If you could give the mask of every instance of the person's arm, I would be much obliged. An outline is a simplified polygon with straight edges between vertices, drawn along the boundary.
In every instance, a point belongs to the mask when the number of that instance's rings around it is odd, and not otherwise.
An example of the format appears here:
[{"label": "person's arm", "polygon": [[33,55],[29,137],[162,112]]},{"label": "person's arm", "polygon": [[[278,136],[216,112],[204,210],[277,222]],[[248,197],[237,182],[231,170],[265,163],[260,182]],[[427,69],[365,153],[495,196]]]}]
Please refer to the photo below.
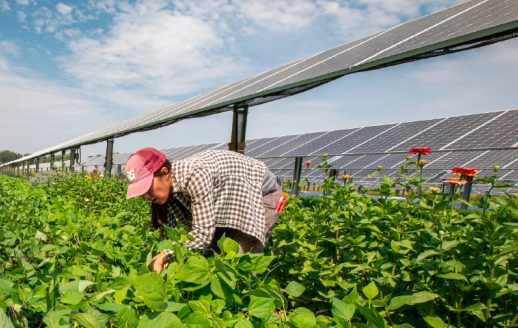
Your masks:
[{"label": "person's arm", "polygon": [[160,273],[166,265],[171,259],[174,255],[173,251],[169,249],[165,249],[155,256],[152,260],[149,265],[150,270],[155,272]]}]

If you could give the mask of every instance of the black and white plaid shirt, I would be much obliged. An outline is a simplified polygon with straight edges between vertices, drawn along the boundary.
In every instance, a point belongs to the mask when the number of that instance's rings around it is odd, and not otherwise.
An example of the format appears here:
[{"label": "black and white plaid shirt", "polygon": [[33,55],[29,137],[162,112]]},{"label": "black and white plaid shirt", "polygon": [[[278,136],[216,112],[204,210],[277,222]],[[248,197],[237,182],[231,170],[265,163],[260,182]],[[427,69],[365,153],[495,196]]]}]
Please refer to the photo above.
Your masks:
[{"label": "black and white plaid shirt", "polygon": [[266,168],[264,163],[247,156],[235,152],[220,150],[208,150],[182,160],[172,161],[172,181],[173,189],[167,204],[168,217],[165,224],[175,227],[177,220],[192,228],[191,234],[195,239],[186,243],[192,249],[203,249],[211,243],[216,227],[236,229],[255,237],[264,243],[265,214],[262,198],[262,186]]}]

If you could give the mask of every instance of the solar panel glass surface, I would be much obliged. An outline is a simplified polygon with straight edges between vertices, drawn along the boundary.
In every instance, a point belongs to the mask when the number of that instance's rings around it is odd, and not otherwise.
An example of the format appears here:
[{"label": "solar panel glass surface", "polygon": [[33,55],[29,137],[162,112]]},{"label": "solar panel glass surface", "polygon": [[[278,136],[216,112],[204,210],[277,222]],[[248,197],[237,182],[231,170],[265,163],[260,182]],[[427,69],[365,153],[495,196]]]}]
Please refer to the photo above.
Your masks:
[{"label": "solar panel glass surface", "polygon": [[434,150],[438,150],[452,141],[464,135],[469,132],[474,128],[484,123],[501,112],[492,112],[488,113],[453,117],[448,118],[430,129],[404,142],[392,150],[408,151],[411,147],[430,147]]},{"label": "solar panel glass surface", "polygon": [[315,139],[304,144],[284,154],[284,156],[303,156],[315,153],[318,154],[324,153],[318,151],[331,143],[352,133],[359,129],[355,128],[353,129],[337,130],[324,133],[322,135],[315,137]]},{"label": "solar panel glass surface", "polygon": [[354,149],[354,152],[362,153],[375,152],[381,152],[386,151],[423,130],[431,126],[441,119],[435,119],[433,120],[429,120],[409,122],[402,123],[377,137],[365,143]]},{"label": "solar panel glass surface", "polygon": [[510,147],[518,143],[518,109],[504,113],[499,117],[468,135],[459,140],[447,148],[458,149],[470,149],[484,147]]},{"label": "solar panel glass surface", "polygon": [[361,128],[350,134],[336,141],[325,146],[320,150],[312,154],[321,153],[319,154],[326,153],[336,155],[340,154],[344,154],[352,148],[365,141],[394,126],[396,124],[389,124],[387,125],[373,126]]}]

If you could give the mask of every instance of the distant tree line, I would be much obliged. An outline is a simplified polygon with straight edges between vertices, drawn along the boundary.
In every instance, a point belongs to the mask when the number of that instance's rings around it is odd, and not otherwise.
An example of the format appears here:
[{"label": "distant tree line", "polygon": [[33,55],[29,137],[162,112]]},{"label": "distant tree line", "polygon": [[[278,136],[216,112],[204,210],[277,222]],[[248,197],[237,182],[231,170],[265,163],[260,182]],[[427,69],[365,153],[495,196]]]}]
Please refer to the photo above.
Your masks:
[{"label": "distant tree line", "polygon": [[17,159],[23,157],[23,155],[19,153],[17,153],[13,151],[7,150],[2,150],[4,151],[0,151],[0,164],[6,163]]},{"label": "distant tree line", "polygon": [[[0,151],[0,164],[6,163],[20,158],[30,154],[22,154],[9,150],[2,150],[4,151]],[[47,156],[40,157],[40,163],[50,162],[50,155],[45,155]],[[54,158],[55,161],[61,161],[61,154],[56,154]],[[64,159],[67,160],[70,158],[70,154],[65,154]]]}]

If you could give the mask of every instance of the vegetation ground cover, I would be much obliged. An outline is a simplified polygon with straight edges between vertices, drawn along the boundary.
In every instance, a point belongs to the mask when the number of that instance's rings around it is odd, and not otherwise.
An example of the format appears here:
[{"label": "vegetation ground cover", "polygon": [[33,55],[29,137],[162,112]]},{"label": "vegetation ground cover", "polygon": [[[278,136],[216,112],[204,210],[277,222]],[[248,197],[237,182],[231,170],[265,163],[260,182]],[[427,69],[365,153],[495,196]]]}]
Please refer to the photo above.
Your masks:
[{"label": "vegetation ground cover", "polygon": [[[394,181],[385,178],[376,193],[382,197],[374,199],[355,192],[356,187],[351,183],[339,184],[326,179],[323,184],[326,197],[292,197],[275,228],[264,254],[237,255],[237,244],[228,238],[219,241],[222,253],[209,258],[189,251],[181,242],[188,237],[183,229],[167,229],[169,240],[159,242],[159,233],[149,228],[149,206],[140,199],[125,201],[125,182],[87,174],[66,175],[58,172],[40,179],[28,179],[0,176],[0,327],[303,327],[512,327],[518,324],[517,256],[518,252],[518,197],[510,195],[496,198],[486,196],[475,200],[481,211],[460,210],[452,205],[458,195],[432,192],[409,196],[408,201],[389,201]],[[149,272],[147,265],[153,254],[164,248],[174,248],[176,257],[161,274]]]}]

